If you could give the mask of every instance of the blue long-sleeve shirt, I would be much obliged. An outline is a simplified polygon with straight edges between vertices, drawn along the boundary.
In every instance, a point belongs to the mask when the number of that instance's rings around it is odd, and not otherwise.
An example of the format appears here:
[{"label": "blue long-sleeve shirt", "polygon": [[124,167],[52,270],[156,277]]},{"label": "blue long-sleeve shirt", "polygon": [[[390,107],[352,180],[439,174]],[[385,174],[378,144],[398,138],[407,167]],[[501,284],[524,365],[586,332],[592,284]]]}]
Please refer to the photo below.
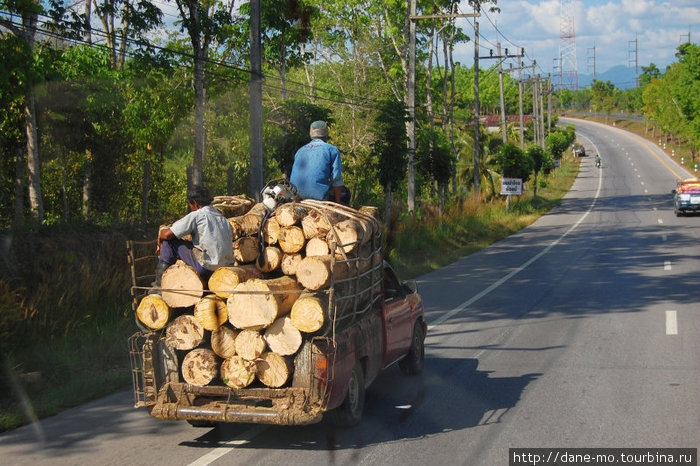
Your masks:
[{"label": "blue long-sleeve shirt", "polygon": [[343,185],[340,152],[337,147],[320,139],[312,139],[309,143],[301,147],[295,155],[294,162],[291,173],[290,180],[297,188],[301,197],[319,200],[327,200],[330,187]]}]

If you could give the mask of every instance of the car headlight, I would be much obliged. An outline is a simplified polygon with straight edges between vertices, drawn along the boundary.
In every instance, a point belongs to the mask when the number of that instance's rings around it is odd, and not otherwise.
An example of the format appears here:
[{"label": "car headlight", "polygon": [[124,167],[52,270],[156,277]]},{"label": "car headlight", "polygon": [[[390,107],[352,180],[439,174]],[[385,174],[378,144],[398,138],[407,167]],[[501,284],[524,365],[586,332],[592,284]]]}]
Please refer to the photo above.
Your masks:
[{"label": "car headlight", "polygon": [[680,194],[679,197],[680,200],[683,201],[690,201],[690,194]]}]

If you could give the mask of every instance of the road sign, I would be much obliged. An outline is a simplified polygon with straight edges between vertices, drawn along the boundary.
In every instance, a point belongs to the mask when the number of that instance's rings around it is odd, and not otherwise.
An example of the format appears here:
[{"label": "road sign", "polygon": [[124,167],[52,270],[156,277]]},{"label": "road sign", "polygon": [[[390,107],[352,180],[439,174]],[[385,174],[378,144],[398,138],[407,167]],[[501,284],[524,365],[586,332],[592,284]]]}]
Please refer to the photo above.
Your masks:
[{"label": "road sign", "polygon": [[522,195],[522,179],[518,178],[503,178],[501,185],[501,195]]}]

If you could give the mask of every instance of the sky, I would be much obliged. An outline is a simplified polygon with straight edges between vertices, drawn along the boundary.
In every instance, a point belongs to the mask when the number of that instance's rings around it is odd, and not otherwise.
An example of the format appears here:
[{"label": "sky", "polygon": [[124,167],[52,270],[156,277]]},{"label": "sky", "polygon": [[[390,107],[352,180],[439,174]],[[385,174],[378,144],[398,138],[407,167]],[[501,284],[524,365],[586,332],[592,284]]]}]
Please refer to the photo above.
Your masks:
[{"label": "sky", "polygon": [[[696,0],[564,0],[498,0],[499,13],[483,12],[479,20],[481,56],[488,55],[491,48],[496,55],[496,43],[500,41],[503,48],[508,47],[510,55],[524,46],[526,55],[525,64],[529,66],[534,58],[537,62],[540,73],[554,73],[559,64],[560,34],[561,3],[566,4],[566,10],[573,13],[576,49],[575,59],[577,74],[593,74],[594,52],[596,73],[602,73],[618,65],[635,67],[635,50],[641,74],[641,67],[653,63],[663,71],[666,66],[674,62],[676,49],[683,42],[687,42],[689,33],[691,42],[700,44],[700,2]],[[472,42],[459,45],[455,50],[455,60],[470,67],[473,63],[474,47]],[[459,24],[468,36],[473,36],[473,19],[458,19]],[[472,12],[466,1],[462,1],[460,9],[463,14]],[[565,72],[572,68],[573,60],[562,60]],[[517,60],[513,60],[513,66],[517,66]],[[481,67],[492,66],[488,62]]]}]

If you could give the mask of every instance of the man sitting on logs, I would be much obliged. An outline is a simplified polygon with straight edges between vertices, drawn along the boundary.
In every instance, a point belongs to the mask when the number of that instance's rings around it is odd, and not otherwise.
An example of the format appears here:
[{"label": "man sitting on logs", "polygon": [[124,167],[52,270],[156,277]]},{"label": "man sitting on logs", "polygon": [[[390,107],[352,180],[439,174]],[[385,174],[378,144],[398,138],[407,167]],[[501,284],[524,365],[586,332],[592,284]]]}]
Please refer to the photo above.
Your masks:
[{"label": "man sitting on logs", "polygon": [[[231,226],[225,216],[217,209],[210,205],[213,199],[208,189],[202,186],[195,186],[188,192],[187,199],[190,211],[188,214],[168,227],[164,227],[159,230],[156,252],[159,258],[154,286],[160,287],[163,273],[171,265],[175,263],[178,258],[196,270],[200,277],[205,281],[219,267],[233,264],[234,259],[232,246],[233,242]],[[191,241],[182,238],[191,234]]]},{"label": "man sitting on logs", "polygon": [[330,200],[339,203],[348,204],[350,195],[342,180],[341,155],[337,147],[327,142],[330,136],[326,121],[314,121],[310,127],[310,133],[311,141],[299,149],[295,155],[291,173],[290,180],[296,187],[301,197],[305,199]]}]

